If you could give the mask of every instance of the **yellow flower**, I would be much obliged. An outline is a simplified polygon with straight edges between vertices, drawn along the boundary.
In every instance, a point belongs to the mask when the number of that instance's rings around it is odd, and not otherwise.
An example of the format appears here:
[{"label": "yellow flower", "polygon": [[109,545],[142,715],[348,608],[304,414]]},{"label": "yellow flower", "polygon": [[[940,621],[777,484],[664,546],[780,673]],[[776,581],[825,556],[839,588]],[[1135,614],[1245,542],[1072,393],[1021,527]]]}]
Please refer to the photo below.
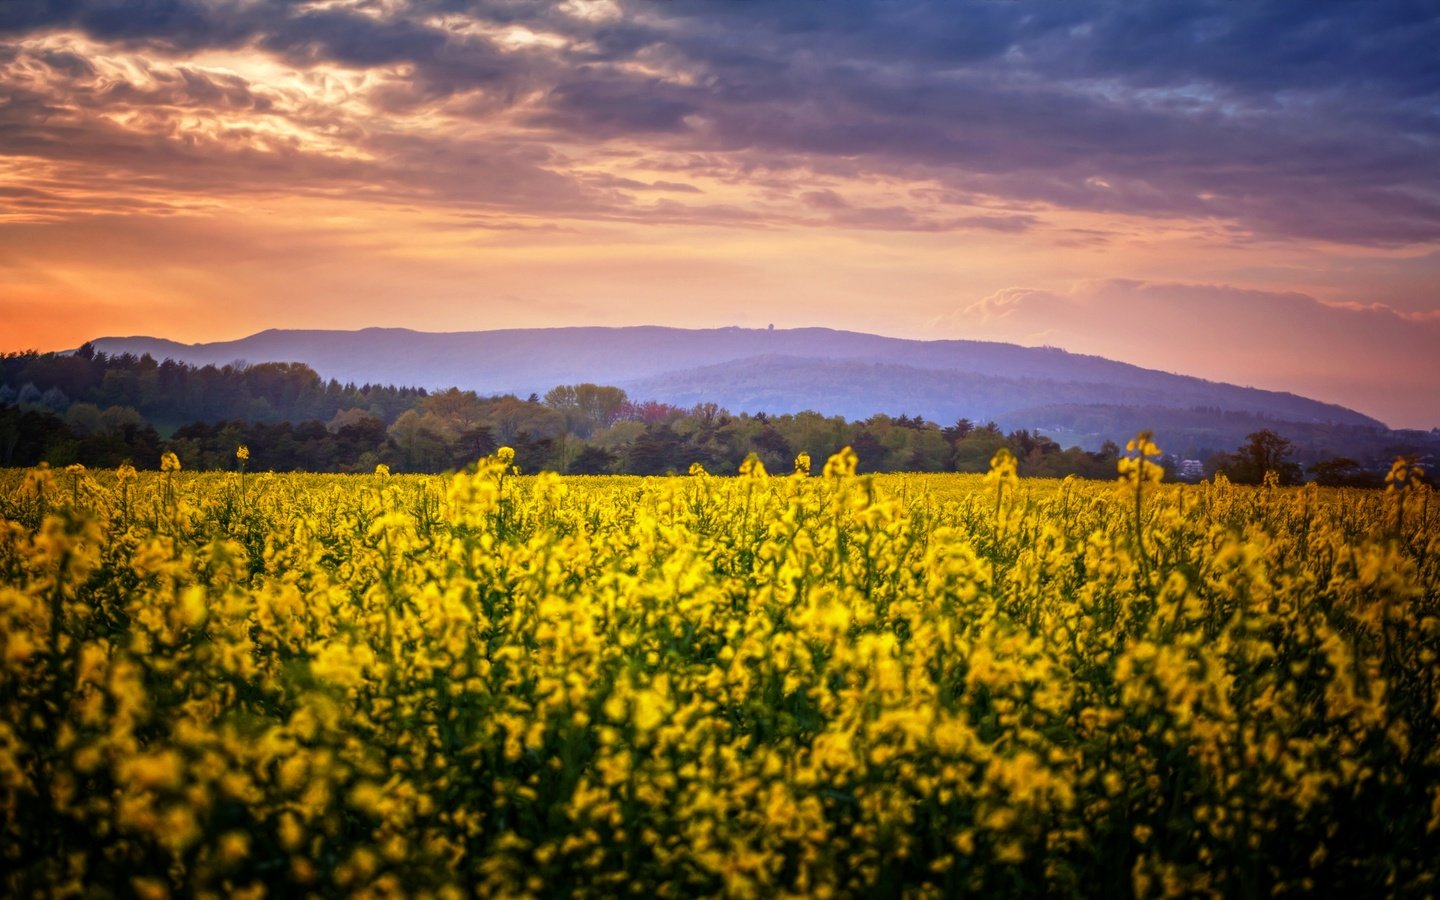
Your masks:
[{"label": "yellow flower", "polygon": [[28,633],[21,631],[17,631],[5,636],[4,645],[4,659],[6,663],[17,666],[26,662],[31,659],[39,648]]},{"label": "yellow flower", "polygon": [[833,477],[837,478],[851,476],[855,474],[858,461],[857,457],[851,447],[845,446],[841,450],[829,457],[822,471],[824,477]]},{"label": "yellow flower", "polygon": [[664,696],[652,690],[643,690],[636,693],[632,700],[631,716],[636,728],[642,732],[652,731],[664,721],[666,708],[666,702]]},{"label": "yellow flower", "polygon": [[166,451],[161,458],[161,472],[168,472],[177,471],[181,469],[181,465],[177,455],[173,452]]},{"label": "yellow flower", "polygon": [[1163,479],[1164,473],[1163,467],[1151,461],[1151,457],[1158,458],[1162,451],[1154,444],[1149,431],[1142,431],[1126,443],[1126,451],[1135,456],[1123,456],[1117,460],[1117,469],[1122,481],[1128,485],[1147,482],[1158,483]]},{"label": "yellow flower", "polygon": [[250,854],[250,839],[244,832],[236,831],[230,831],[221,836],[219,844],[219,856],[225,863],[233,865],[242,861]]},{"label": "yellow flower", "polygon": [[288,851],[293,851],[299,848],[304,840],[305,834],[298,817],[293,812],[286,812],[281,815],[278,827],[278,836],[282,847]]},{"label": "yellow flower", "polygon": [[1014,487],[1018,485],[1017,461],[1013,453],[1007,448],[1001,447],[996,451],[990,462],[990,470],[985,477],[986,482],[997,485],[997,489],[1001,486],[1007,486]]},{"label": "yellow flower", "polygon": [[1424,481],[1424,469],[1415,456],[1397,456],[1384,479],[1388,490],[1403,489],[1407,487],[1420,487]]},{"label": "yellow flower", "polygon": [[250,453],[247,446],[243,444],[237,446],[235,453],[236,459],[241,462],[249,461],[250,457]]},{"label": "yellow flower", "polygon": [[203,623],[209,612],[207,598],[204,587],[197,585],[191,585],[182,590],[180,598],[180,611],[184,624],[193,628]]},{"label": "yellow flower", "polygon": [[160,878],[146,877],[132,877],[130,884],[136,895],[144,900],[164,900],[171,896],[168,886]]},{"label": "yellow flower", "polygon": [[[996,452],[989,475],[864,475],[848,448],[826,463],[827,482],[806,483],[807,455],[784,480],[516,478],[500,452],[451,477],[265,476],[239,534],[223,515],[234,474],[195,472],[180,480],[131,470],[84,481],[86,505],[54,503],[56,470],[0,470],[0,685],[0,792],[63,822],[94,845],[50,861],[35,837],[0,815],[9,881],[44,893],[103,893],[93,860],[144,864],[120,881],[135,894],[240,895],[286,876],[316,893],[503,895],[732,892],[739,896],[945,895],[997,885],[1036,890],[1048,871],[1084,885],[1098,873],[1087,849],[1117,828],[1137,892],[1225,893],[1236,851],[1274,861],[1264,879],[1309,891],[1343,849],[1369,870],[1395,873],[1389,894],[1434,893],[1418,850],[1440,830],[1440,792],[1426,779],[1440,644],[1434,597],[1435,503],[1408,460],[1392,474],[1397,493],[1150,484],[1159,448],[1139,434],[1126,454],[1123,504],[1114,484],[1027,477],[1021,497],[1015,456]],[[1338,807],[1376,840],[1344,846],[1325,829]],[[451,802],[468,791],[486,795],[484,805]],[[1178,802],[1194,817],[1156,815]],[[638,845],[656,865],[631,866]],[[1383,802],[1350,805],[1357,789]],[[37,734],[51,747],[35,767]]]},{"label": "yellow flower", "polygon": [[175,750],[165,750],[153,754],[131,757],[120,766],[120,774],[122,781],[141,789],[167,788],[174,789],[179,788],[184,772],[183,760]]}]

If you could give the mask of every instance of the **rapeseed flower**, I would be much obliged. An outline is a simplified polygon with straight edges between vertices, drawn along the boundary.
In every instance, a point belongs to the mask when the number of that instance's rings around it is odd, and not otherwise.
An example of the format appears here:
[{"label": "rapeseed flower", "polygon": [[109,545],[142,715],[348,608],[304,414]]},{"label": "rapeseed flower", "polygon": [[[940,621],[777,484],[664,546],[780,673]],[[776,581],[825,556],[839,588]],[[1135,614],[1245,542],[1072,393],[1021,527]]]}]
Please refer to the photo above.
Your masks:
[{"label": "rapeseed flower", "polygon": [[502,451],[451,477],[258,476],[236,517],[233,473],[69,472],[69,503],[49,468],[0,473],[0,876],[7,895],[102,892],[115,885],[138,894],[537,896],[551,893],[800,896],[1092,893],[1099,890],[1243,895],[1325,890],[1427,895],[1440,825],[1440,511],[1407,461],[1386,492],[1161,484],[1153,439],[1138,434],[1116,486],[1020,478],[1021,460],[997,452],[989,475],[860,476],[849,448],[829,457],[821,479],[769,478],[757,458],[737,477],[574,479],[519,475]]}]

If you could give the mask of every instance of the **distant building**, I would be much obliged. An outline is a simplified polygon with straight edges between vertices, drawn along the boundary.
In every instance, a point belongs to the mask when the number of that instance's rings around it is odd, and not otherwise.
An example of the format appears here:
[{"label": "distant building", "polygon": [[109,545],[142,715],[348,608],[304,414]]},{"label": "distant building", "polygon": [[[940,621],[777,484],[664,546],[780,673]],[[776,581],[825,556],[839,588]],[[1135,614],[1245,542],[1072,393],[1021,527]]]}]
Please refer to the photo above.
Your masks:
[{"label": "distant building", "polygon": [[1189,482],[1198,482],[1204,479],[1204,466],[1202,461],[1193,459],[1181,459],[1176,462],[1175,475],[1177,480]]}]

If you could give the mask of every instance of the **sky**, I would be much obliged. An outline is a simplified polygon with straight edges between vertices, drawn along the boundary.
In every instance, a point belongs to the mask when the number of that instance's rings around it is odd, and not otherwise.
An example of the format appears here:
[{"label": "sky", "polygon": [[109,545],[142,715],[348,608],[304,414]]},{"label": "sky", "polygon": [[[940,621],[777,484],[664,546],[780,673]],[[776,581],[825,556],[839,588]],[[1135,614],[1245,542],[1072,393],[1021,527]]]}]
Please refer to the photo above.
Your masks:
[{"label": "sky", "polygon": [[920,339],[970,338],[1053,346],[1216,380],[1289,391],[1353,407],[1397,427],[1440,427],[1440,1],[1163,0],[317,0],[5,0],[0,3],[0,351],[71,348],[94,336],[145,334],[189,342],[233,339],[268,328],[406,327],[434,331],[570,325],[823,326]]}]

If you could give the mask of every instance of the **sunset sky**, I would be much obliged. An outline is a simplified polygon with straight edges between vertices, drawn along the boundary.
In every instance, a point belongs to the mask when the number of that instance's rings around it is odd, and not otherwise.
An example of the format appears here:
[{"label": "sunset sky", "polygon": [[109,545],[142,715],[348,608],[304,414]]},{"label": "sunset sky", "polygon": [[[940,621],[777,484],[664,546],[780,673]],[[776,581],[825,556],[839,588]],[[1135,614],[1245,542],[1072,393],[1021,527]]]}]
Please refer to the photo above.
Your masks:
[{"label": "sunset sky", "polygon": [[434,331],[558,325],[829,326],[911,338],[982,338],[1045,345],[1346,404],[1398,427],[1440,427],[1440,4],[1433,2],[991,0],[319,0],[3,0],[0,4],[0,350],[69,348],[97,336],[147,334],[186,341],[228,340],[268,328],[401,326]]}]

